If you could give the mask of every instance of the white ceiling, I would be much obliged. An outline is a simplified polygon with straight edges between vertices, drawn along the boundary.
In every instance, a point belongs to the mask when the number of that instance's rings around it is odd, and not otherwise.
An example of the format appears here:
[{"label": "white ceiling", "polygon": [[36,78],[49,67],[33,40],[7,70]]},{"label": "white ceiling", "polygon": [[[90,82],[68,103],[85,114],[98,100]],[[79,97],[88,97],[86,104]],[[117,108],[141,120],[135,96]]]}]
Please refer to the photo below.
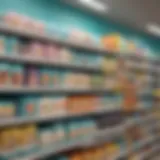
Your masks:
[{"label": "white ceiling", "polygon": [[[109,12],[103,13],[102,17],[113,19],[111,20],[117,21],[123,24],[128,25],[136,29],[147,32],[146,27],[147,24],[152,23],[158,24],[160,27],[160,9],[160,0],[99,0],[109,6]],[[86,9],[94,13],[99,14],[94,11],[95,10],[90,10],[87,8],[82,4],[81,4],[79,0],[66,0],[66,2],[70,4],[82,9]]]}]

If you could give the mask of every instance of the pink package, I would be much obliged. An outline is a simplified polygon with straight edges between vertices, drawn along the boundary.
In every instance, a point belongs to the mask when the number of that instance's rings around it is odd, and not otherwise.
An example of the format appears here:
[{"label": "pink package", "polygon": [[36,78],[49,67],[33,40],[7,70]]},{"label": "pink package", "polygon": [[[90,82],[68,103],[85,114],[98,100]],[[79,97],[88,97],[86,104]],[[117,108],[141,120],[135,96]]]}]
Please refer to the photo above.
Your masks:
[{"label": "pink package", "polygon": [[34,24],[35,30],[36,28],[36,32],[40,33],[44,33],[45,29],[45,24],[44,26],[43,22],[39,21],[35,21]]},{"label": "pink package", "polygon": [[22,42],[19,44],[19,53],[21,56],[28,57],[30,56],[29,45],[28,43]]},{"label": "pink package", "polygon": [[33,29],[33,24],[32,19],[26,16],[23,16],[22,25],[24,28],[23,29],[30,31],[34,30]]},{"label": "pink package", "polygon": [[34,42],[30,44],[29,48],[30,56],[31,54],[33,58],[42,58],[44,54],[42,53],[44,52],[43,45],[41,43],[37,42]]},{"label": "pink package", "polygon": [[44,55],[45,53],[44,57],[48,57],[46,58],[53,62],[59,62],[60,54],[59,56],[60,52],[60,47],[57,45],[49,44],[51,45],[46,45],[45,48]]},{"label": "pink package", "polygon": [[14,12],[7,12],[9,13],[5,14],[4,18],[4,22],[9,25],[15,26],[16,27],[20,27],[22,18],[21,17],[18,13]]},{"label": "pink package", "polygon": [[30,67],[28,68],[27,68],[25,76],[26,76],[26,85],[31,87],[35,87],[39,85],[39,70],[35,68],[31,67]]}]

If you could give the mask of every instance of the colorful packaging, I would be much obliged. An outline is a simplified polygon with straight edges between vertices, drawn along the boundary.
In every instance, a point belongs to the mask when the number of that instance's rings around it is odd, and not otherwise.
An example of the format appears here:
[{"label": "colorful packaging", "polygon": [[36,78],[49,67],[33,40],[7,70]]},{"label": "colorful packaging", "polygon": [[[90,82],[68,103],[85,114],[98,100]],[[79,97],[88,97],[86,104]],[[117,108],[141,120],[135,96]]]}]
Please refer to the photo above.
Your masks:
[{"label": "colorful packaging", "polygon": [[80,53],[76,52],[78,51],[73,50],[72,53],[72,64],[76,65],[78,65],[76,66],[81,65],[80,57]]},{"label": "colorful packaging", "polygon": [[118,67],[118,63],[116,59],[108,58],[104,58],[102,62],[102,69],[107,73],[115,73],[117,71]]},{"label": "colorful packaging", "polygon": [[68,71],[64,71],[63,73],[62,71],[62,86],[61,87],[69,89],[67,88],[73,88],[75,83],[74,81],[75,79],[74,78],[74,74]]},{"label": "colorful packaging", "polygon": [[53,139],[54,139],[56,144],[58,145],[59,144],[63,144],[61,143],[65,142],[66,138],[66,135],[64,125],[61,123],[57,123],[53,125],[53,131],[54,131],[53,135]]},{"label": "colorful packaging", "polygon": [[103,76],[97,75],[93,75],[91,79],[91,87],[94,89],[102,89],[100,88],[104,87],[104,80]]},{"label": "colorful packaging", "polygon": [[63,116],[67,115],[66,106],[67,105],[66,102],[67,104],[66,99],[65,97],[55,97],[53,98],[52,99],[52,106],[54,107],[53,111],[54,109],[54,115],[57,116]]},{"label": "colorful packaging", "polygon": [[50,72],[51,78],[51,86],[55,86],[53,87],[57,88],[55,87],[59,88],[64,86],[62,86],[63,82],[62,84],[63,80],[63,72],[60,70],[54,70]]},{"label": "colorful packaging", "polygon": [[8,99],[8,101],[0,101],[0,118],[6,118],[15,116],[16,108],[15,104],[12,102],[11,103]]},{"label": "colorful packaging", "polygon": [[68,127],[68,133],[70,140],[74,140],[73,141],[77,139],[78,137],[79,139],[80,133],[80,123],[78,121],[74,120],[74,121],[69,122]]},{"label": "colorful packaging", "polygon": [[9,12],[5,14],[3,18],[3,21],[10,26],[17,27],[19,28],[21,25],[21,18],[19,14],[15,12]]},{"label": "colorful packaging", "polygon": [[9,64],[5,63],[0,63],[0,85],[3,86],[4,86],[9,84],[10,76],[10,70],[9,72],[10,67]]},{"label": "colorful packaging", "polygon": [[37,42],[34,42],[30,43],[29,47],[28,45],[29,49],[30,55],[32,55],[32,58],[37,58],[35,59],[40,58],[45,57],[43,56],[44,54],[44,47],[41,43]]},{"label": "colorful packaging", "polygon": [[77,53],[77,57],[81,66],[89,66],[90,56],[89,58],[88,54],[82,53]]},{"label": "colorful packaging", "polygon": [[12,65],[10,66],[11,74],[11,82],[10,83],[14,86],[22,86],[24,83],[24,69],[22,65],[18,65],[14,64],[16,65]]},{"label": "colorful packaging", "polygon": [[118,78],[115,76],[113,76],[109,75],[111,76],[106,76],[104,79],[104,86],[103,86],[105,89],[117,91],[116,90],[118,91]]},{"label": "colorful packaging", "polygon": [[6,37],[4,35],[0,35],[0,55],[2,55],[6,54],[5,51],[6,47],[5,49],[5,41]]},{"label": "colorful packaging", "polygon": [[17,37],[13,37],[9,36],[11,37],[6,37],[5,42],[5,49],[7,54],[10,55],[14,55],[18,54],[19,50],[19,42]]},{"label": "colorful packaging", "polygon": [[61,57],[60,50],[61,52],[61,47],[55,44],[47,44],[43,46],[43,57],[52,62],[58,63],[61,61]]},{"label": "colorful packaging", "polygon": [[42,126],[39,132],[40,139],[42,147],[43,146],[54,144],[52,143],[53,141],[52,137],[53,133],[52,128],[51,128],[47,126],[43,127]]},{"label": "colorful packaging", "polygon": [[38,110],[38,101],[37,97],[29,96],[28,97],[24,97],[20,99],[20,101],[19,105],[17,109],[17,114],[21,116],[36,116],[38,115],[39,117]]},{"label": "colorful packaging", "polygon": [[22,134],[21,132],[23,147],[24,145],[24,150],[22,147],[22,155],[24,155],[24,153],[31,152],[35,150],[33,149],[36,149],[38,142],[37,144],[38,140],[38,136],[37,127],[33,124],[29,124],[31,125],[26,125],[21,128]]},{"label": "colorful packaging", "polygon": [[47,97],[43,97],[39,99],[39,108],[38,106],[39,110],[39,116],[42,117],[48,117],[52,116],[53,111],[52,107],[53,108],[51,101],[52,100]]},{"label": "colorful packaging", "polygon": [[16,149],[16,144],[12,138],[12,134],[11,129],[7,128],[9,129],[4,129],[0,131],[0,143],[1,141],[0,145],[1,147],[0,146],[2,153],[7,153],[8,152],[9,153]]},{"label": "colorful packaging", "polygon": [[[45,30],[45,26],[43,22],[41,21],[39,21],[35,20],[37,21],[33,20],[32,21],[34,27],[32,27],[36,29],[34,29],[35,32],[43,34]],[[31,29],[32,29],[33,28],[31,28]]]},{"label": "colorful packaging", "polygon": [[51,82],[50,72],[49,69],[41,69],[40,72],[40,85],[45,86],[49,86]]},{"label": "colorful packaging", "polygon": [[66,99],[65,97],[61,97],[55,96],[57,97],[43,97],[39,99],[39,104],[38,109],[39,107],[39,111],[38,115],[44,117],[59,117],[63,116],[67,114],[66,107]]},{"label": "colorful packaging", "polygon": [[39,70],[33,67],[29,67],[26,69],[25,80],[26,80],[25,83],[27,85],[30,87],[36,87],[40,84],[39,79],[40,75]]},{"label": "colorful packaging", "polygon": [[29,43],[26,41],[21,41],[18,46],[19,47],[18,50],[19,52],[17,53],[21,56],[26,57],[31,57],[32,56],[29,49],[31,49],[29,47]]},{"label": "colorful packaging", "polygon": [[72,54],[70,50],[66,48],[62,48],[59,54],[60,54],[60,62],[63,64],[71,64],[72,62]]},{"label": "colorful packaging", "polygon": [[126,39],[119,34],[118,33],[114,33],[106,36],[103,36],[101,41],[104,48],[106,48],[108,50],[117,52],[122,51],[124,52],[127,51],[128,43]]},{"label": "colorful packaging", "polygon": [[93,67],[97,68],[101,67],[102,62],[104,57],[97,55],[90,55],[89,65]]}]

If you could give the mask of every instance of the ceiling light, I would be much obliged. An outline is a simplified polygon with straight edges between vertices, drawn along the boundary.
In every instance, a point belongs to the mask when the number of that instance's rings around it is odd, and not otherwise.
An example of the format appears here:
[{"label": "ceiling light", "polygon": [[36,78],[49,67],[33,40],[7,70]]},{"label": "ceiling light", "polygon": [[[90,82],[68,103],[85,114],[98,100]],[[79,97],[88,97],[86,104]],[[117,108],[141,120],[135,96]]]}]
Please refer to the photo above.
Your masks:
[{"label": "ceiling light", "polygon": [[159,35],[160,37],[160,25],[156,24],[152,23],[154,24],[148,24],[147,26],[147,30],[151,33],[157,35]]},{"label": "ceiling light", "polygon": [[105,4],[99,1],[95,0],[80,0],[80,2],[87,6],[96,10],[99,11],[103,12],[108,10],[108,6]]}]

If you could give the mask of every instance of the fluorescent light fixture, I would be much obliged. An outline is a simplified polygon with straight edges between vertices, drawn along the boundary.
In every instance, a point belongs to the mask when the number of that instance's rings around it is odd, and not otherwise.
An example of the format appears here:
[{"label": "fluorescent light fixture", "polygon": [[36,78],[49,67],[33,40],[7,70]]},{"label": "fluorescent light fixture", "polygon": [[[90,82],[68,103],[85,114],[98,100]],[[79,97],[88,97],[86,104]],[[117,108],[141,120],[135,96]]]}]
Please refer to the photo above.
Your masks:
[{"label": "fluorescent light fixture", "polygon": [[160,25],[153,23],[147,25],[147,30],[151,33],[155,35],[156,35],[160,36]]},{"label": "fluorescent light fixture", "polygon": [[96,10],[99,11],[103,12],[108,10],[108,6],[105,4],[97,0],[80,0],[80,2],[87,6]]}]

